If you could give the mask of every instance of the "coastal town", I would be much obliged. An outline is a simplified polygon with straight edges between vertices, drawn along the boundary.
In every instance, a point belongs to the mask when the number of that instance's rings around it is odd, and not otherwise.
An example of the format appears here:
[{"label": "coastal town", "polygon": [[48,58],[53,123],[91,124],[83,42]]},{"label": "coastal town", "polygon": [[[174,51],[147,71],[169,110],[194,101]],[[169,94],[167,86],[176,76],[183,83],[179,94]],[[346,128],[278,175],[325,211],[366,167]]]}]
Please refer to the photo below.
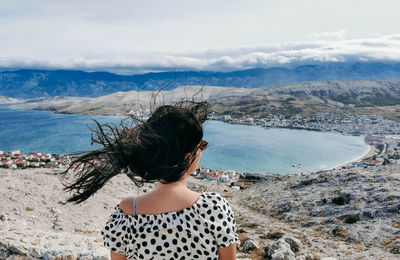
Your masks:
[{"label": "coastal town", "polygon": [[[375,115],[365,115],[347,114],[337,115],[325,113],[318,113],[309,117],[296,116],[288,117],[281,115],[274,115],[270,114],[266,117],[252,117],[248,116],[240,118],[236,118],[231,115],[218,115],[214,113],[209,115],[209,120],[216,120],[231,124],[237,124],[264,127],[265,128],[277,128],[300,129],[327,132],[334,132],[346,135],[358,136],[363,135],[366,143],[370,145],[370,151],[361,158],[340,166],[336,169],[343,170],[350,169],[359,167],[364,168],[393,164],[400,164],[400,128],[400,124],[394,121]],[[0,151],[0,168],[16,169],[37,168],[50,168],[67,169],[73,159],[72,156],[46,153],[34,152],[24,154],[19,150],[7,151],[9,152]],[[224,186],[239,190],[246,189],[257,182],[264,179],[265,173],[238,173],[233,170],[225,169],[217,169],[199,168],[191,175],[195,178],[217,183]],[[144,111],[147,113],[131,111],[130,114],[136,117],[146,117],[149,111]],[[302,168],[302,164],[293,164],[292,167]]]},{"label": "coastal town", "polygon": [[[358,160],[353,161],[345,165],[340,166],[337,170],[345,170],[359,167],[366,168],[384,165],[400,165],[400,137],[387,137],[383,135],[367,135],[364,139],[366,143],[370,145],[370,150],[368,154]],[[35,152],[24,154],[19,150],[15,150],[7,152],[0,151],[0,168],[18,169],[33,168],[51,168],[66,169],[72,161],[73,157],[66,155],[61,155],[46,153],[41,153]],[[233,189],[241,190],[246,189],[252,185],[264,179],[264,173],[238,173],[233,170],[218,170],[199,167],[196,171],[190,174],[195,178],[220,184]],[[301,165],[293,165],[293,167],[301,167]]]},{"label": "coastal town", "polygon": [[5,168],[15,169],[36,168],[64,168],[68,167],[68,166],[71,161],[71,157],[67,155],[61,155],[46,153],[41,153],[35,152],[24,154],[19,150],[15,150],[7,152],[0,151],[0,167]]},{"label": "coastal town", "polygon": [[381,116],[372,114],[367,115],[349,114],[351,113],[341,114],[319,113],[314,114],[309,117],[303,117],[299,115],[288,117],[283,115],[269,114],[265,117],[253,117],[249,116],[241,117],[235,117],[231,115],[218,115],[214,113],[210,115],[210,120],[217,120],[232,124],[238,124],[258,126],[269,128],[277,128],[300,129],[327,132],[335,132],[347,135],[377,135],[400,134],[400,123],[392,120],[386,119]]}]

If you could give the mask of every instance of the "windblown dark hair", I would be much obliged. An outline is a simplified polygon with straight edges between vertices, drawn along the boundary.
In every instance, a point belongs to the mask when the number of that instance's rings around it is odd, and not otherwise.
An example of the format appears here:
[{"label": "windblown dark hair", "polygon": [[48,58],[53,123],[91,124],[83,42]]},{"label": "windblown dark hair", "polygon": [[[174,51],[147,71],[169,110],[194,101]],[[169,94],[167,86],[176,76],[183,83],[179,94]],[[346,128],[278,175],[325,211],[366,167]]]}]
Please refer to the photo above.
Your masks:
[{"label": "windblown dark hair", "polygon": [[[89,198],[107,183],[113,177],[121,173],[125,174],[139,187],[148,182],[160,181],[164,183],[171,183],[177,181],[187,172],[194,160],[198,145],[203,137],[203,124],[207,119],[208,102],[183,101],[172,105],[165,105],[155,108],[147,121],[132,116],[122,121],[118,126],[113,124],[101,124],[95,120],[97,127],[92,130],[92,143],[100,144],[102,148],[88,152],[73,160],[69,167],[62,175],[63,177],[68,171],[72,170],[75,178],[72,183],[64,183],[64,190],[74,193],[66,202],[81,203]],[[127,124],[128,120],[132,124]]]}]

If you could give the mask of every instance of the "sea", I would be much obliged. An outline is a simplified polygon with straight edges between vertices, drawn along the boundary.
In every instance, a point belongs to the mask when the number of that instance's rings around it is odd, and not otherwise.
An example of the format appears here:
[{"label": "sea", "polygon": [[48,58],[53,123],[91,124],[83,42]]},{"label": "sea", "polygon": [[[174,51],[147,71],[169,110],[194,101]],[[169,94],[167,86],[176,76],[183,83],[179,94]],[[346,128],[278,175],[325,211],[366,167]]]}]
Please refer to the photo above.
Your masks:
[{"label": "sea", "polygon": [[[369,151],[369,146],[364,141],[362,136],[347,136],[335,133],[319,132],[314,131],[274,128],[269,129],[256,126],[238,125],[229,124],[219,121],[207,121],[204,126],[204,138],[210,145],[208,149],[203,152],[199,165],[203,167],[218,170],[232,170],[242,173],[270,173],[283,174],[309,172],[330,169],[358,159]],[[67,154],[84,151],[89,151],[99,147],[90,142],[91,131],[88,129],[96,126],[93,119],[103,123],[113,123],[118,124],[122,118],[115,116],[98,116],[59,114],[47,111],[23,110],[17,110],[0,107],[0,151],[9,151],[18,149],[23,153],[36,152],[58,154]]]}]

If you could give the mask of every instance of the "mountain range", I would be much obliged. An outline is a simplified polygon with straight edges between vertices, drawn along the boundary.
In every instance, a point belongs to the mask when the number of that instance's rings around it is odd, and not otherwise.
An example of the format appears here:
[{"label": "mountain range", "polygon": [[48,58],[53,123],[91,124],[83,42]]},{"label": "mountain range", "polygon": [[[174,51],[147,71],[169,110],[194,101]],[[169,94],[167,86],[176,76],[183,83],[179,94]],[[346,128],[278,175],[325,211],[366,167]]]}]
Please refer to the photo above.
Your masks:
[{"label": "mountain range", "polygon": [[0,96],[28,99],[29,98],[63,96],[80,97],[99,97],[122,91],[149,91],[166,87],[166,91],[181,86],[217,86],[241,88],[258,88],[281,84],[286,84],[298,82],[338,80],[368,80],[391,79],[400,79],[400,63],[361,62],[359,63],[330,63],[314,65],[306,65],[293,68],[258,68],[246,70],[229,72],[189,71],[150,73],[138,75],[120,75],[107,72],[90,72],[70,70],[27,70],[5,71],[0,72]]},{"label": "mountain range", "polygon": [[[400,121],[400,78],[391,80],[373,80],[367,81],[363,80],[353,81],[327,81],[301,82],[289,84],[277,85],[260,88],[241,88],[206,86],[183,86],[170,90],[165,90],[158,95],[157,102],[161,104],[172,103],[192,97],[199,100],[207,100],[211,106],[209,111],[220,115],[224,114],[240,116],[248,115],[253,116],[266,116],[270,114],[275,114],[289,116],[295,115],[310,116],[318,112],[337,113],[349,113],[382,115],[386,118]],[[128,91],[126,92],[118,92],[96,98],[84,97],[42,97],[15,101],[10,107],[20,109],[51,110],[59,113],[116,115],[125,115],[131,112],[136,112],[149,109],[153,99],[153,91]]]}]

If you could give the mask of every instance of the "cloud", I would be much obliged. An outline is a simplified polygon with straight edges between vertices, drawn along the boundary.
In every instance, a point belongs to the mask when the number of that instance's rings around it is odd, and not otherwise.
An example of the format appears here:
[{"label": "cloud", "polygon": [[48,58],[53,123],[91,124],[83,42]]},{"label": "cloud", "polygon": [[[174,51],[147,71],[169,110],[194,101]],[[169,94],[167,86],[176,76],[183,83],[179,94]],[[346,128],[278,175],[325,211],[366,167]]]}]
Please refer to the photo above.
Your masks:
[{"label": "cloud", "polygon": [[0,68],[17,69],[25,68],[34,69],[77,69],[89,71],[108,71],[125,74],[132,74],[152,71],[191,70],[230,71],[259,67],[288,66],[295,64],[300,64],[326,62],[379,61],[400,62],[400,34],[390,35],[361,39],[344,39],[344,31],[339,32],[314,34],[315,41],[291,44],[223,50],[209,50],[204,52],[186,53],[143,52],[139,53],[103,53],[81,54],[66,56],[55,56],[31,58],[27,57],[0,57]]},{"label": "cloud", "polygon": [[331,32],[313,33],[309,34],[308,37],[313,39],[316,40],[335,40],[337,41],[346,39],[344,37],[346,33],[346,31],[344,30],[340,30],[338,31]]}]

